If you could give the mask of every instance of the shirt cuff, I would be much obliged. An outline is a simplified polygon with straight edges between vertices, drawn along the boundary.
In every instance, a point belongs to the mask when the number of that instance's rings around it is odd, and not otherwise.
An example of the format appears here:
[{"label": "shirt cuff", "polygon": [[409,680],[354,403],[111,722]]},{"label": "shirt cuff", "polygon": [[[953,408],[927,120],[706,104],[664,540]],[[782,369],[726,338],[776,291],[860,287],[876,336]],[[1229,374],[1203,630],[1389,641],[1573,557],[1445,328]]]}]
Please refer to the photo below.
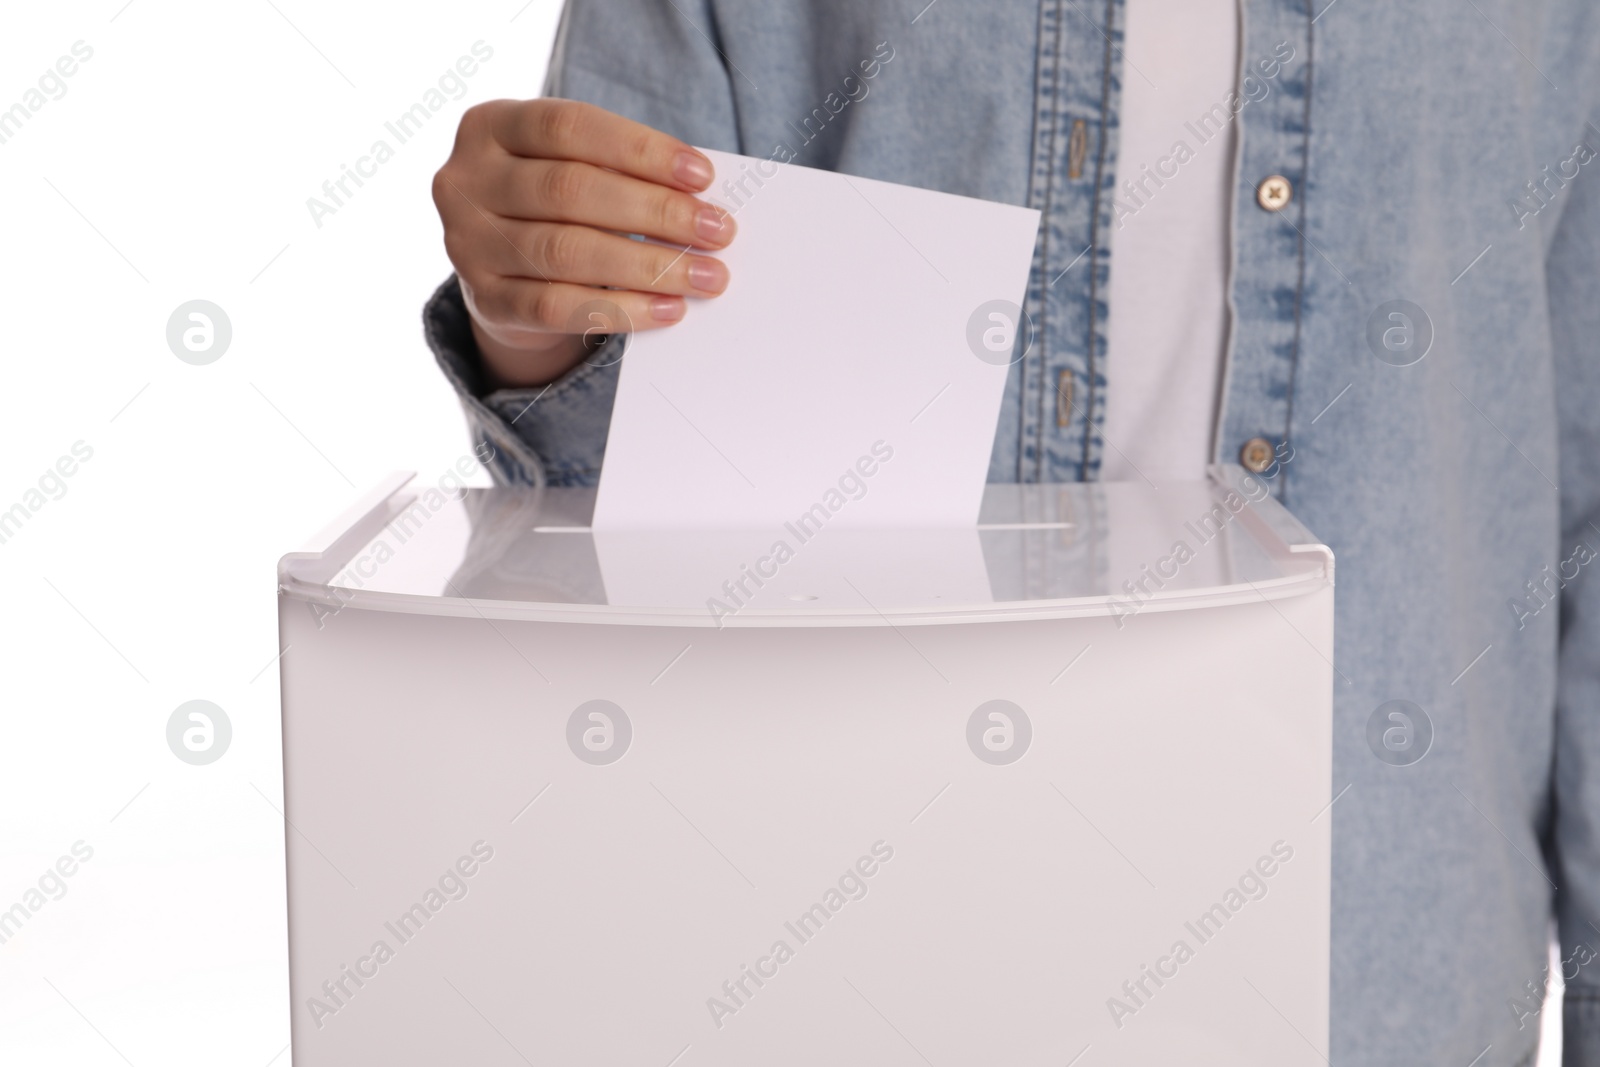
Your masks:
[{"label": "shirt cuff", "polygon": [[497,484],[517,485],[590,486],[597,485],[626,335],[611,335],[581,363],[551,383],[541,387],[490,389],[456,275],[452,275],[436,290],[423,309],[425,340],[462,404],[474,446],[485,443],[491,447],[490,472]]}]

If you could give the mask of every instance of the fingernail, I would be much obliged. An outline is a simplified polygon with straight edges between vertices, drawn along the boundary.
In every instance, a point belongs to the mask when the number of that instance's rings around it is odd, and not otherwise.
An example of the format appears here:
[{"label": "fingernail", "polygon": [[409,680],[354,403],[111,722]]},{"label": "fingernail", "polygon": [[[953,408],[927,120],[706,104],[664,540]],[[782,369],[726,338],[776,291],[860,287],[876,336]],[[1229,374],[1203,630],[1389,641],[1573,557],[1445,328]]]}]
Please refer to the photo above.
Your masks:
[{"label": "fingernail", "polygon": [[728,277],[727,267],[718,260],[707,258],[692,261],[687,272],[690,284],[697,291],[714,294],[722,292],[726,288]]},{"label": "fingernail", "polygon": [[681,152],[676,155],[673,167],[674,176],[681,182],[694,188],[703,188],[711,182],[714,176],[713,171],[708,161],[696,153],[688,152]]},{"label": "fingernail", "polygon": [[650,312],[653,319],[660,322],[675,322],[682,318],[685,310],[685,303],[681,298],[673,297],[657,297],[650,302]]},{"label": "fingernail", "polygon": [[699,237],[709,241],[723,241],[731,237],[733,226],[732,219],[715,207],[703,206],[696,215],[696,226]]}]

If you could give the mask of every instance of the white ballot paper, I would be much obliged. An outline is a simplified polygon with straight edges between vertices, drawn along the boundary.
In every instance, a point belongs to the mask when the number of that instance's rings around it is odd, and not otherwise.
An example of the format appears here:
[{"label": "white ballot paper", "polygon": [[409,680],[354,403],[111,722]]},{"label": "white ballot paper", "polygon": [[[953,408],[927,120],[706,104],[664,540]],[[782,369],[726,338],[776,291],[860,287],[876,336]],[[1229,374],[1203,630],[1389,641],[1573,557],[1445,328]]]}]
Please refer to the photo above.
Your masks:
[{"label": "white ballot paper", "polygon": [[1034,210],[738,155],[706,150],[718,174],[703,197],[734,214],[739,232],[722,257],[730,269],[731,284],[720,298],[691,301],[683,322],[630,337],[622,364],[593,520],[594,529],[773,529],[805,520],[803,528],[975,526],[1009,364],[1024,351],[1015,341],[1040,215]]}]

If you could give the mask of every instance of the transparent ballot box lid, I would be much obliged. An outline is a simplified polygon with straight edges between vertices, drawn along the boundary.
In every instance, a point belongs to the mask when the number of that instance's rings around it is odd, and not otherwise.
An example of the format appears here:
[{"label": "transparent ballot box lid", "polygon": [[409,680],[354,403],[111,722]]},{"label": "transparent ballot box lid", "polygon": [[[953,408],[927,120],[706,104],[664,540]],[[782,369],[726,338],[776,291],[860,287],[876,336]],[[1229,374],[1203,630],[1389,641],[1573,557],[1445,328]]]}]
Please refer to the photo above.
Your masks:
[{"label": "transparent ballot box lid", "polygon": [[959,528],[860,529],[841,523],[827,501],[773,529],[592,530],[593,489],[443,488],[404,471],[390,476],[301,550],[279,561],[280,592],[324,605],[399,612],[567,622],[688,626],[901,625],[1118,614],[1255,602],[1305,594],[1333,582],[1333,556],[1272,496],[1274,485],[1234,466],[1217,466],[1206,481],[1156,486],[1142,482],[987,486],[977,526]]}]

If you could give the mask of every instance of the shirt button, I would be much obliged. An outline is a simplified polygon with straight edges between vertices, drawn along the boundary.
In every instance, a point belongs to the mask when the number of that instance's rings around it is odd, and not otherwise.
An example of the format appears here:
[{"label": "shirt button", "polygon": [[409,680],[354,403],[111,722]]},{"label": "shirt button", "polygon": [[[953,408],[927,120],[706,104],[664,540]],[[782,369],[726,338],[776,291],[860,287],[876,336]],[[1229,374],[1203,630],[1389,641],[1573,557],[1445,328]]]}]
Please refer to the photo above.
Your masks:
[{"label": "shirt button", "polygon": [[1257,200],[1260,207],[1268,211],[1277,212],[1284,208],[1292,199],[1292,185],[1288,179],[1280,175],[1272,175],[1263,180],[1257,187]]},{"label": "shirt button", "polygon": [[1275,458],[1275,451],[1271,442],[1261,437],[1255,437],[1245,442],[1240,451],[1240,463],[1252,473],[1261,474],[1271,467]]}]

